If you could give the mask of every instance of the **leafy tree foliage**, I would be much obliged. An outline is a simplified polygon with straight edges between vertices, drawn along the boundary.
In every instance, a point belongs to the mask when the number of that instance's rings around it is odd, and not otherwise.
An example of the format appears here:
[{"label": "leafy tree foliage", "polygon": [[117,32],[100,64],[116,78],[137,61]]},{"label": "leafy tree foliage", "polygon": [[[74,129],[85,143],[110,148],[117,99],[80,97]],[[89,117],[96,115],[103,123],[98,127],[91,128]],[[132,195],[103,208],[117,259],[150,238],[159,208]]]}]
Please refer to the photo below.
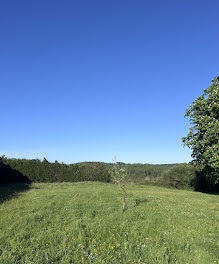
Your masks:
[{"label": "leafy tree foliage", "polygon": [[67,165],[63,163],[57,163],[59,162],[51,163],[44,158],[43,162],[38,159],[26,160],[28,159],[10,159],[3,157],[0,160],[0,183],[19,182],[25,181],[26,182],[66,182],[91,181],[95,181],[110,182],[110,175],[107,168],[103,163],[95,162],[89,164],[85,163],[81,165],[77,164],[73,164]]},{"label": "leafy tree foliage", "polygon": [[183,138],[184,145],[189,147],[192,151],[193,163],[200,166],[201,170],[202,180],[206,183],[201,185],[208,191],[218,191],[219,187],[219,75],[212,80],[212,85],[204,91],[203,95],[199,96],[191,105],[186,111],[185,116],[190,118],[191,127],[187,136]]},{"label": "leafy tree foliage", "polygon": [[[92,181],[96,181],[111,182],[111,176],[109,172],[113,167],[115,165],[112,163],[94,162],[83,162],[69,165],[55,161],[54,163],[50,163],[45,157],[42,161],[38,159],[33,159],[29,160],[25,159],[19,159],[7,158],[3,156],[0,159],[0,165],[2,164],[0,172],[0,176],[3,182],[14,182],[18,181],[18,174],[16,174],[16,170],[18,172],[33,182],[65,182]],[[126,181],[135,183],[148,184],[152,182],[157,180],[162,174],[166,170],[176,165],[174,164],[153,165],[149,164],[132,164],[118,163],[125,170],[127,174]],[[5,165],[10,166],[11,170],[11,175],[9,178],[9,173],[5,174]],[[12,178],[12,171],[14,175]]]},{"label": "leafy tree foliage", "polygon": [[180,164],[178,165],[177,165],[172,168],[165,171],[162,176],[159,180],[159,182],[162,186],[173,187],[179,189],[195,188],[196,183],[197,169],[193,165],[189,164]]},{"label": "leafy tree foliage", "polygon": [[163,172],[175,166],[177,164],[164,164],[160,165],[144,164],[122,164],[122,166],[126,169],[127,173],[127,177],[126,181],[128,182],[144,184],[147,184],[151,182],[154,182],[162,176]]},{"label": "leafy tree foliage", "polygon": [[10,165],[5,164],[6,159],[3,155],[1,158],[0,156],[0,185],[2,184],[6,184],[15,182],[30,183],[30,181],[28,177],[26,177],[21,173],[19,171],[12,168],[11,167]]},{"label": "leafy tree foliage", "polygon": [[[157,181],[165,171],[177,165],[175,164],[152,165],[148,164],[134,164],[116,163],[88,162],[84,162],[68,165],[57,161],[50,163],[45,157],[42,161],[38,159],[26,160],[28,159],[10,159],[3,156],[0,159],[0,184],[3,184],[11,182],[69,182],[90,181],[115,182],[113,176],[116,168],[123,177],[125,172],[125,182],[130,182],[144,184],[161,184]],[[185,175],[183,170],[181,170],[182,175],[178,176],[183,178]],[[166,182],[163,182],[162,185],[166,185]],[[178,184],[174,187],[178,188]]]}]

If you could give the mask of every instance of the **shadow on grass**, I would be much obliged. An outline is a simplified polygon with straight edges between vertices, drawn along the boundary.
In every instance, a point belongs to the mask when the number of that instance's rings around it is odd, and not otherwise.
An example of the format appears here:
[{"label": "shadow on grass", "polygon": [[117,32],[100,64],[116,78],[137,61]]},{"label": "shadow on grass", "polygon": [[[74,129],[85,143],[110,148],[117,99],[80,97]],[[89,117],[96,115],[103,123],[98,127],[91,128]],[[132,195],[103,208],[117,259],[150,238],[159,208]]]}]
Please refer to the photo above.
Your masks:
[{"label": "shadow on grass", "polygon": [[23,174],[16,170],[11,168],[12,167],[1,162],[0,163],[0,204],[5,201],[10,199],[18,194],[18,193],[26,191],[30,189],[30,180],[25,176]]},{"label": "shadow on grass", "polygon": [[8,200],[9,200],[14,197],[19,196],[17,195],[21,192],[28,191],[30,188],[30,184],[24,183],[12,183],[8,184],[2,185],[0,187],[0,204]]},{"label": "shadow on grass", "polygon": [[135,207],[143,203],[146,203],[150,200],[146,199],[135,199],[135,203],[134,207]]}]

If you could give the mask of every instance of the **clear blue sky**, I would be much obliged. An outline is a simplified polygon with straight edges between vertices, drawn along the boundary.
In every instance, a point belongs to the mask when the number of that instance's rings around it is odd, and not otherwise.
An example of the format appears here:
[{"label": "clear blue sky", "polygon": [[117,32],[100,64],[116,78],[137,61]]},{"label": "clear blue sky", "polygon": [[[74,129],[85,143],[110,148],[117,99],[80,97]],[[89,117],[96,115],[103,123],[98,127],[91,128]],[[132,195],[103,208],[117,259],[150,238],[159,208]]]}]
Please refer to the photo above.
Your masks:
[{"label": "clear blue sky", "polygon": [[50,161],[58,160],[69,163],[81,161],[103,161],[110,162],[115,154],[123,162],[160,163],[190,162],[190,150],[182,146],[181,137],[187,135],[189,123],[184,117],[185,110],[210,84],[211,79],[219,73],[219,1],[186,0],[182,1],[144,0],[82,0],[72,1],[40,0],[34,1],[0,0],[0,97],[1,124],[0,133],[0,155],[4,154],[9,157],[40,158],[46,157]]}]

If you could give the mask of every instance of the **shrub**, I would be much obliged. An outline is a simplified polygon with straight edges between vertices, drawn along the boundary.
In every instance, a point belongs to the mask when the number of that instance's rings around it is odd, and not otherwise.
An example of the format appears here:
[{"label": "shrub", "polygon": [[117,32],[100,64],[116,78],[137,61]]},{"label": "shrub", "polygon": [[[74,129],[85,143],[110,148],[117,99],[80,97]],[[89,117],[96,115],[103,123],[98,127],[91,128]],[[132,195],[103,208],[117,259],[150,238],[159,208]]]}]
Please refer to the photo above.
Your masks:
[{"label": "shrub", "polygon": [[164,186],[173,187],[179,189],[183,189],[192,188],[194,187],[197,174],[197,167],[196,169],[193,165],[187,164],[180,164],[164,172],[159,181],[160,184]]}]

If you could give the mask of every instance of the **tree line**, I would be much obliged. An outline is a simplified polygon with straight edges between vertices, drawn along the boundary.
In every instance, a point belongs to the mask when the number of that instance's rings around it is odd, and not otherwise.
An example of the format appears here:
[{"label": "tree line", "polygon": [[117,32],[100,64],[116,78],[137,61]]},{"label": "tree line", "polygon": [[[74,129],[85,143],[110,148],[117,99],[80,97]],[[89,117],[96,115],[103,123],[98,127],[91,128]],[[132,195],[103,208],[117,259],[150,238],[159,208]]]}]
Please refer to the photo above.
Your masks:
[{"label": "tree line", "polygon": [[[113,164],[112,163],[94,162],[84,162],[66,165],[68,164],[60,163],[58,161],[50,162],[45,158],[42,161],[38,159],[23,159],[7,158],[3,156],[0,159],[0,183],[19,182],[69,182],[88,181],[92,181],[111,182],[110,170]],[[127,174],[127,181],[137,183],[143,183],[149,180],[156,179],[160,177],[165,170],[174,166],[174,164],[161,165],[139,164],[129,164],[121,163],[121,166],[126,170]]]},{"label": "tree line", "polygon": [[13,159],[1,157],[0,164],[0,183],[19,182],[64,182],[93,181],[97,181],[110,182],[110,175],[103,163],[97,162],[90,164],[84,164],[82,167],[77,164],[71,164],[69,165],[56,161],[53,163],[49,162],[45,157],[42,161],[38,159],[30,159],[32,160],[24,159]]},{"label": "tree line", "polygon": [[[8,158],[4,157],[0,157],[0,185],[5,184],[19,182],[29,183],[34,182],[50,183],[59,182],[77,182],[88,181],[113,182],[111,173],[113,165],[113,163],[94,162],[85,162],[70,164],[59,163],[58,161],[50,162],[45,158],[42,161],[38,159],[22,159]],[[119,166],[125,170],[126,178],[126,183],[144,184],[148,184],[181,189],[192,189],[197,191],[218,192],[218,185],[213,185],[200,168],[194,165],[185,163],[177,164],[163,164],[159,165],[145,164],[128,164],[119,162]]]}]

